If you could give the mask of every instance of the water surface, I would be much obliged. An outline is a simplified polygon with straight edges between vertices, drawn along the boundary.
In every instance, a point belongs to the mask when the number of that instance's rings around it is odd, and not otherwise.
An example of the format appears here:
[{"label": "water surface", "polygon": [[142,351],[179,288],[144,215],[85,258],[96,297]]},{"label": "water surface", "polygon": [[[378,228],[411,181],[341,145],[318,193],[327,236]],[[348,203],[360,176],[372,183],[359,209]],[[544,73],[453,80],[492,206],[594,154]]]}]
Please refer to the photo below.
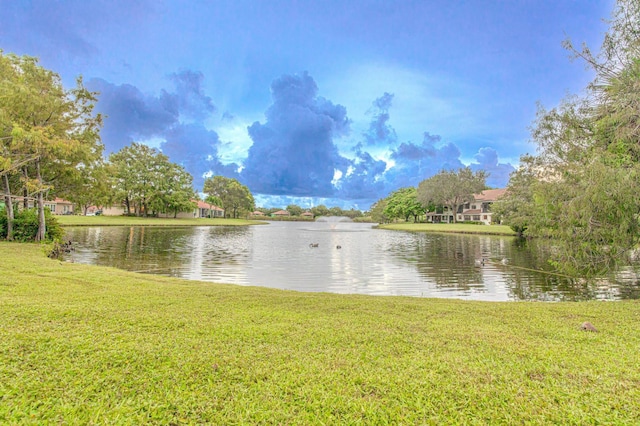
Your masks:
[{"label": "water surface", "polygon": [[[67,234],[77,245],[72,257],[73,262],[113,266],[132,271],[180,277],[187,279],[269,287],[301,291],[455,298],[498,301],[515,300],[567,300],[640,298],[640,289],[636,274],[629,271],[591,282],[569,278],[556,273],[549,267],[543,250],[511,237],[400,232],[375,229],[369,224],[334,222],[272,222],[267,225],[240,227],[80,227],[67,229]],[[484,266],[479,263],[480,259],[486,259]]]}]

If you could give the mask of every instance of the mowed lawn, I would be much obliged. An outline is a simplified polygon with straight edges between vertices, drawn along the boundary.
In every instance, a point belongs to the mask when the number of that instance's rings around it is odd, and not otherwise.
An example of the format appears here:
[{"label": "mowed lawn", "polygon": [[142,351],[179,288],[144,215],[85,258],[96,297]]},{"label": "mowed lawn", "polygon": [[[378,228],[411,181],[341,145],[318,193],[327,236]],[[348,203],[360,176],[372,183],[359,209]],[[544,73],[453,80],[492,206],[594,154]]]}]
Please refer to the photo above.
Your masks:
[{"label": "mowed lawn", "polygon": [[[380,297],[306,293],[198,282],[131,273],[110,268],[74,264],[48,259],[39,245],[0,243],[0,424],[511,424],[640,424],[640,305],[637,301],[561,303],[518,302],[496,303],[400,297]],[[599,330],[598,334],[579,330],[582,321],[591,321]]]},{"label": "mowed lawn", "polygon": [[482,234],[496,235],[515,236],[516,234],[509,226],[501,225],[481,225],[475,224],[453,223],[449,224],[445,223],[421,223],[401,222],[397,223],[384,224],[377,226],[381,229],[386,229],[407,231],[420,232],[432,232],[455,233]]}]

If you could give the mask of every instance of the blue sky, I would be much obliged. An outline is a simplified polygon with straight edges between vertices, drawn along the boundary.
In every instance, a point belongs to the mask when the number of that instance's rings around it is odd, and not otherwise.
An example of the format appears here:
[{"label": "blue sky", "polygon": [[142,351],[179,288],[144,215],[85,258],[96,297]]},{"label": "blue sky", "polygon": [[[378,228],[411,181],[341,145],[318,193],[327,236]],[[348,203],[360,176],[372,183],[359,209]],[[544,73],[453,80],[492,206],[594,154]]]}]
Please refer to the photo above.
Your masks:
[{"label": "blue sky", "polygon": [[137,140],[161,149],[175,162],[181,163],[194,175],[196,189],[201,189],[203,175],[218,174],[237,178],[251,189],[259,205],[282,207],[293,202],[302,206],[322,204],[364,209],[393,190],[418,183],[441,170],[468,166],[489,171],[489,186],[504,187],[521,154],[536,152],[529,140],[529,127],[535,118],[536,102],[551,108],[569,94],[580,93],[593,76],[580,61],[572,62],[560,43],[567,38],[598,49],[615,2],[579,0],[364,1],[228,0],[209,1],[109,0],[0,0],[0,50],[39,57],[42,65],[59,73],[69,88],[80,74],[88,87],[101,93],[96,108],[107,116],[102,135],[107,154]]}]

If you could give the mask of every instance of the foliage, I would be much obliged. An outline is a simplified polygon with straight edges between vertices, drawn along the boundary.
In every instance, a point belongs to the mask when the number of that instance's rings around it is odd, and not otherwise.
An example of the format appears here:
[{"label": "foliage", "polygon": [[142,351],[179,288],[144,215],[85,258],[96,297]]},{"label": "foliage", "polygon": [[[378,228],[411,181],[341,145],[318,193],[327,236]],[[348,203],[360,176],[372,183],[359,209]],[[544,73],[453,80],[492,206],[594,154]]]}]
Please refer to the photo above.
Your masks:
[{"label": "foliage", "polygon": [[[28,241],[35,241],[38,233],[39,223],[37,209],[23,209],[15,213],[14,222],[14,228],[13,239],[17,241],[27,242]],[[60,241],[64,235],[64,231],[56,219],[47,208],[45,209],[46,231],[45,237],[43,241]],[[0,238],[5,239],[7,236],[7,213],[6,209],[0,209]]]},{"label": "foliage", "polygon": [[322,205],[314,206],[309,210],[313,213],[314,217],[325,216],[329,216],[331,215],[330,210],[326,206],[321,204]]},{"label": "foliage", "polygon": [[417,200],[426,208],[431,205],[438,205],[447,206],[454,218],[454,222],[457,222],[457,214],[459,207],[468,202],[473,201],[474,195],[486,189],[486,172],[482,171],[472,172],[470,168],[466,167],[455,171],[443,171],[419,183],[417,191]]},{"label": "foliage", "polygon": [[425,207],[417,200],[417,191],[415,187],[405,187],[395,191],[386,198],[386,205],[384,209],[384,214],[387,218],[394,219],[398,218],[406,220],[410,217],[414,217],[414,222],[417,222],[419,216],[425,213]]},{"label": "foliage", "polygon": [[241,219],[205,218],[167,218],[147,217],[125,216],[121,215],[117,216],[87,216],[65,215],[57,217],[57,221],[63,226],[161,226],[219,226],[217,225],[232,226],[238,225],[240,226],[256,224],[256,221]]},{"label": "foliage", "polygon": [[127,214],[134,213],[139,216],[146,216],[151,212],[172,213],[176,214],[181,211],[191,211],[194,207],[192,200],[196,195],[192,187],[192,176],[181,166],[170,162],[167,156],[157,150],[146,145],[135,142],[115,153],[110,155],[109,160],[113,171],[114,191],[114,199],[121,201],[125,205]]},{"label": "foliage", "polygon": [[113,176],[111,165],[99,160],[93,164],[83,167],[83,173],[81,178],[73,187],[63,192],[57,194],[72,202],[81,209],[82,213],[86,214],[89,207],[94,206],[106,206],[114,203],[114,198],[113,189],[114,185]]},{"label": "foliage", "polygon": [[599,54],[595,56],[587,46],[577,51],[569,40],[564,45],[592,67],[596,74],[584,97],[570,97],[559,106],[548,111],[540,107],[532,132],[533,141],[538,145],[539,155],[535,157],[524,156],[521,169],[513,175],[505,201],[493,206],[502,213],[506,222],[527,236],[553,238],[556,245],[553,262],[559,268],[571,274],[589,275],[603,273],[616,266],[619,261],[627,262],[640,241],[639,217],[640,211],[640,199],[636,196],[640,191],[640,120],[638,116],[640,105],[640,2],[633,0],[619,0]]},{"label": "foliage", "polygon": [[238,218],[246,215],[255,209],[255,202],[253,196],[247,187],[235,179],[217,175],[206,179],[204,185],[203,191],[210,196],[218,197],[221,201],[227,217]]},{"label": "foliage", "polygon": [[303,212],[303,208],[297,205],[291,204],[286,207],[286,210],[293,216],[300,216]]},{"label": "foliage", "polygon": [[[4,424],[436,424],[640,424],[640,366],[637,360],[639,302],[494,303],[439,299],[318,294],[188,281],[50,260],[35,245],[0,243],[0,307],[3,337],[0,343],[0,422]],[[578,330],[583,320],[593,323],[601,332],[589,333]]]},{"label": "foliage", "polygon": [[377,223],[386,223],[391,219],[384,213],[387,205],[388,201],[385,197],[385,199],[381,199],[375,202],[370,208],[370,215],[373,221]]},{"label": "foliage", "polygon": [[88,91],[83,85],[82,79],[78,77],[75,89],[66,90],[57,74],[38,65],[37,59],[28,56],[4,55],[0,50],[0,173],[3,177],[6,194],[16,193],[16,186],[12,187],[9,176],[22,175],[19,184],[26,195],[37,199],[38,217],[38,231],[35,238],[40,241],[46,237],[46,223],[44,213],[44,195],[52,190],[61,191],[74,185],[83,176],[83,166],[87,166],[100,158],[103,149],[98,132],[102,124],[102,116],[93,114],[93,108],[96,101],[96,94]]}]

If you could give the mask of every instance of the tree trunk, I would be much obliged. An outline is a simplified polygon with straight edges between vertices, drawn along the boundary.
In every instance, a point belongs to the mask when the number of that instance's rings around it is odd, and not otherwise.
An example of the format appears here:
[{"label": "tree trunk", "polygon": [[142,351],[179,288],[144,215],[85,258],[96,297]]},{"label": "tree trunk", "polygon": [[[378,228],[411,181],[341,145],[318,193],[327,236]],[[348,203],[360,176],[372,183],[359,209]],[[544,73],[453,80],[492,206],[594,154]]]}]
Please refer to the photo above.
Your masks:
[{"label": "tree trunk", "polygon": [[29,208],[28,205],[28,196],[29,196],[27,187],[28,177],[28,173],[27,168],[25,165],[23,168],[24,185],[23,192],[23,209],[26,210]]},{"label": "tree trunk", "polygon": [[7,217],[7,234],[6,239],[9,241],[13,240],[13,228],[14,216],[13,207],[10,189],[9,183],[8,174],[3,175],[5,186],[5,206]]},{"label": "tree trunk", "polygon": [[38,241],[44,241],[46,237],[46,226],[44,208],[44,193],[41,174],[40,167],[40,163],[39,158],[36,162],[36,170],[39,189],[37,197],[38,205],[38,229],[35,240]]}]

